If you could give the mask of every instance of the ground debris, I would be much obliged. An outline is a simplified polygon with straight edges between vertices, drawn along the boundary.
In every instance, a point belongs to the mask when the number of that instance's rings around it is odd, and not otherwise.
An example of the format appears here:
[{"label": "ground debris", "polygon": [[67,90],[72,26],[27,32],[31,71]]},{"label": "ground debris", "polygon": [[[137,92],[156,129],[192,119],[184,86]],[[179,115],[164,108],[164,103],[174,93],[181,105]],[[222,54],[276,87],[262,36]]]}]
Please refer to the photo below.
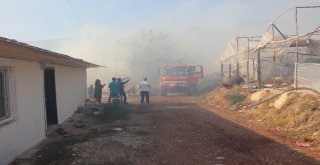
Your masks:
[{"label": "ground debris", "polygon": [[84,124],[75,123],[73,126],[76,128],[84,129],[88,126],[85,124]]},{"label": "ground debris", "polygon": [[309,147],[312,145],[310,143],[304,142],[296,142],[296,144],[295,142],[296,146],[303,147]]},{"label": "ground debris", "polygon": [[67,134],[67,133],[63,127],[62,129],[62,125],[59,125],[57,129],[56,128],[56,132],[60,135],[64,135]]},{"label": "ground debris", "polygon": [[111,130],[116,131],[123,131],[123,129],[121,128],[114,128]]}]

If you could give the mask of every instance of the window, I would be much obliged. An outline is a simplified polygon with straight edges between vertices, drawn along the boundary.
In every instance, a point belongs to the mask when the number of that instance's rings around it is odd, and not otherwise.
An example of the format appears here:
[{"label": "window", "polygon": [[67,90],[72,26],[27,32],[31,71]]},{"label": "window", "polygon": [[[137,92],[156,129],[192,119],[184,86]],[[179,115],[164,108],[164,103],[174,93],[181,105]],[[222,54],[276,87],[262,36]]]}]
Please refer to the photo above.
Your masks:
[{"label": "window", "polygon": [[182,66],[183,67],[167,67],[163,68],[163,72],[162,75],[165,76],[185,76],[187,75],[187,71],[186,67]]},{"label": "window", "polygon": [[0,124],[6,123],[7,122],[13,119],[12,106],[11,102],[10,97],[12,94],[12,86],[10,82],[11,82],[11,69],[8,67],[0,67]]}]

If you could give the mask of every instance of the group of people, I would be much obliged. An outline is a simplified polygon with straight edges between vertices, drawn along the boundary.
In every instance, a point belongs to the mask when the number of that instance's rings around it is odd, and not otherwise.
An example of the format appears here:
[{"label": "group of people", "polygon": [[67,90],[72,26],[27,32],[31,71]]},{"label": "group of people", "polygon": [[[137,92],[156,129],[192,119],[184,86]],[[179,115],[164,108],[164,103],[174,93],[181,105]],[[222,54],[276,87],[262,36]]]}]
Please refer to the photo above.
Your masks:
[{"label": "group of people", "polygon": [[109,83],[110,94],[109,96],[108,103],[110,103],[112,97],[118,97],[116,96],[120,95],[122,101],[122,97],[123,99],[123,103],[126,104],[127,104],[127,98],[126,93],[124,89],[125,84],[129,82],[131,80],[127,78],[121,79],[122,78],[118,78],[118,79],[114,77],[113,79],[112,77],[112,82]]},{"label": "group of people", "polygon": [[[126,83],[127,83],[131,80],[127,77],[123,79],[121,78],[115,78],[115,76],[109,84],[108,87],[110,91],[108,102],[109,103],[111,102],[111,98],[114,97],[120,96],[122,101],[122,97],[123,99],[123,103],[126,104],[127,104],[127,98],[126,93],[124,88]],[[141,104],[144,103],[145,98],[146,99],[146,103],[149,104],[149,94],[151,86],[147,79],[148,78],[144,78],[142,82],[140,82],[139,86],[140,92],[141,90],[140,96],[141,94]],[[105,84],[101,84],[101,80],[97,79],[96,80],[95,82],[94,97],[98,103],[101,103],[102,95],[102,90],[105,86]]]}]

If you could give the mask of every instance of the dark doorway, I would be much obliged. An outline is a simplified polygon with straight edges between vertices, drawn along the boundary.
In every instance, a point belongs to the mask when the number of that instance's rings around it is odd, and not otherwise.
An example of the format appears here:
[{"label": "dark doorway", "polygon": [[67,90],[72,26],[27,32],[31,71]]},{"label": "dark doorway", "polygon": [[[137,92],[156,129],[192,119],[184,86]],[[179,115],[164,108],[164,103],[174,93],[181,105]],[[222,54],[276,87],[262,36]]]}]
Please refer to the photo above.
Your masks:
[{"label": "dark doorway", "polygon": [[54,69],[44,69],[44,76],[45,94],[45,99],[46,113],[46,117],[47,125],[58,124],[57,108],[56,99],[55,79],[55,73]]}]

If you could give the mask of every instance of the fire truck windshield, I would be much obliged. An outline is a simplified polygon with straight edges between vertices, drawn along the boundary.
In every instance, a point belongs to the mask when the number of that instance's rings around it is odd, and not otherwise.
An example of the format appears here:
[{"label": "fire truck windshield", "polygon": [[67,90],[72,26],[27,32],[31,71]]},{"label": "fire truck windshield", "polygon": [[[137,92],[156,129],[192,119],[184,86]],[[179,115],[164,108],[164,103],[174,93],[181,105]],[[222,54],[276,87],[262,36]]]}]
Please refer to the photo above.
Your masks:
[{"label": "fire truck windshield", "polygon": [[186,67],[182,66],[180,67],[164,67],[163,70],[162,75],[165,76],[185,76],[187,75],[187,71]]}]

